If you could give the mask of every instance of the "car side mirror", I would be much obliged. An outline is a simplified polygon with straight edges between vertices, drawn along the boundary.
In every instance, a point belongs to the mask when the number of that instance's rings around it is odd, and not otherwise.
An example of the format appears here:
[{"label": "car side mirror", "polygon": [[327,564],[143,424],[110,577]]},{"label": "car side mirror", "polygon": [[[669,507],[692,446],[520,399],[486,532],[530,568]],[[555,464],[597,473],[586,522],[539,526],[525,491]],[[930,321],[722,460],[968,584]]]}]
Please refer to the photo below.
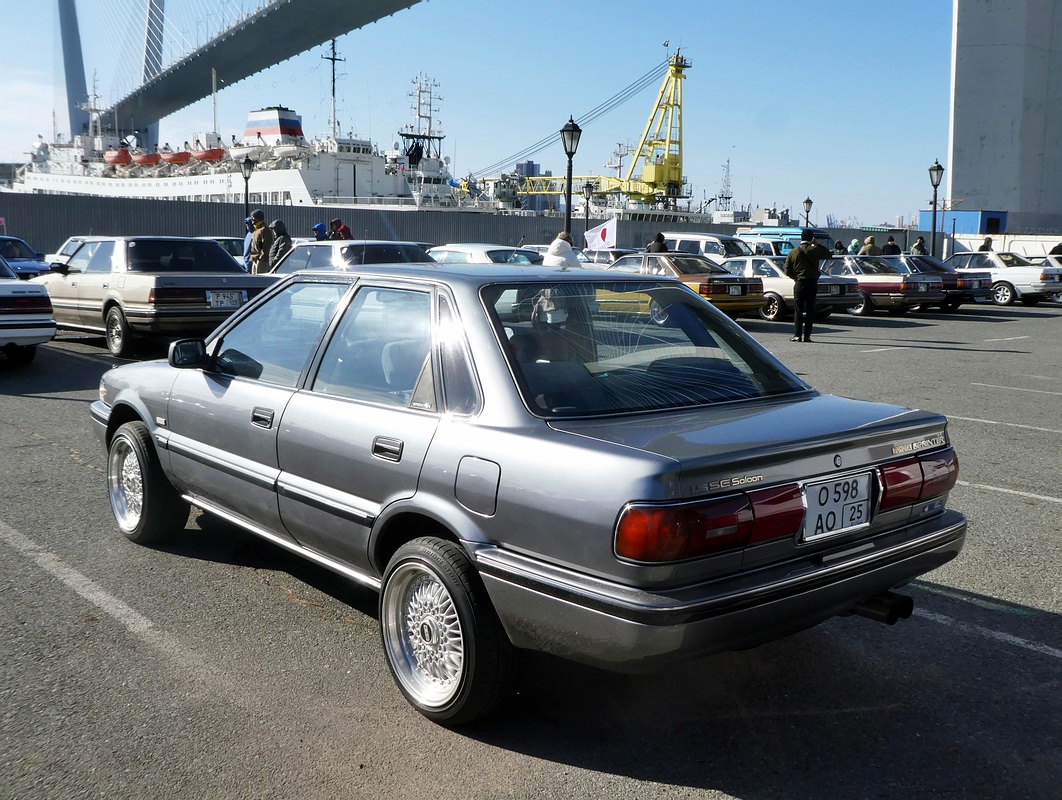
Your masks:
[{"label": "car side mirror", "polygon": [[208,360],[204,339],[183,339],[171,343],[168,352],[168,363],[175,368],[189,368],[206,367]]},{"label": "car side mirror", "polygon": [[68,266],[66,263],[58,262],[52,262],[49,266],[49,271],[65,275],[68,274]]}]

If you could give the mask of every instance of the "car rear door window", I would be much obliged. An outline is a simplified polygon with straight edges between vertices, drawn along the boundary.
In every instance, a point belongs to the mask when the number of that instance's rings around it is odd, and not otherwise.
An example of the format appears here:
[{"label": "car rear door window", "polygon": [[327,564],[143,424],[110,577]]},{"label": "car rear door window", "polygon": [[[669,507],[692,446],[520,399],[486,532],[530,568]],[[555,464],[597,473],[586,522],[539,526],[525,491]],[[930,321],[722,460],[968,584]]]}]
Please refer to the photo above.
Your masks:
[{"label": "car rear door window", "polygon": [[[307,247],[294,247],[279,263],[275,271],[278,274],[286,274],[308,268],[309,261],[313,252],[320,250],[330,251],[331,247],[317,247],[309,246]],[[330,264],[324,268],[330,268]]]}]

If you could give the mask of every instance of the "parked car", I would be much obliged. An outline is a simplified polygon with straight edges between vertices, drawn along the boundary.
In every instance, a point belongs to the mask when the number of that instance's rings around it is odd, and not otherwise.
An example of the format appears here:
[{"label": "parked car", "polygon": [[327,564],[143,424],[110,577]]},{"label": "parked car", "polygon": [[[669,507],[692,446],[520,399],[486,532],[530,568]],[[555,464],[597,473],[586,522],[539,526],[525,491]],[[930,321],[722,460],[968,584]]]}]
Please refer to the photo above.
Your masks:
[{"label": "parked car", "polygon": [[48,272],[50,268],[49,264],[45,259],[43,253],[35,251],[30,245],[20,238],[11,236],[0,236],[0,256],[6,260],[9,266],[20,279],[29,279]]},{"label": "parked car", "polygon": [[538,650],[615,671],[644,672],[710,653],[751,647],[849,612],[891,623],[911,615],[912,600],[892,590],[956,557],[964,543],[966,520],[945,506],[959,469],[943,415],[820,394],[699,297],[670,278],[508,266],[381,265],[350,272],[302,272],[287,276],[206,338],[171,343],[168,361],[123,365],[104,373],[90,419],[106,450],[106,493],[121,533],[134,542],[159,542],[184,530],[189,502],[379,594],[378,616],[386,662],[406,699],[424,716],[446,725],[469,721],[496,709],[513,692],[521,651]]},{"label": "parked car", "polygon": [[507,263],[512,264],[532,265],[541,264],[543,260],[543,254],[527,248],[481,243],[454,243],[429,248],[428,253],[436,262],[452,264],[503,264]]},{"label": "parked car", "polygon": [[851,314],[866,315],[878,309],[883,309],[894,315],[904,315],[914,306],[940,304],[945,298],[942,279],[938,275],[916,274],[905,274],[879,256],[844,256],[827,259],[819,266],[823,274],[856,278],[859,288],[857,300],[848,310]]},{"label": "parked car", "polygon": [[755,255],[778,256],[785,257],[794,246],[788,239],[769,237],[765,235],[750,234],[738,235],[750,248]]},{"label": "parked car", "polygon": [[987,252],[958,253],[948,257],[944,263],[961,272],[972,270],[989,270],[993,281],[992,288],[994,302],[1000,305],[1011,305],[1017,298],[1024,305],[1033,306],[1062,290],[1062,269],[1037,265],[1020,254],[1009,252]]},{"label": "parked car", "polygon": [[737,237],[724,234],[712,234],[681,232],[664,232],[664,243],[669,250],[699,255],[703,256],[721,265],[726,258],[733,257],[754,255],[753,251],[745,241]]},{"label": "parked car", "polygon": [[[735,274],[759,278],[763,284],[764,301],[758,310],[761,317],[769,322],[791,317],[795,306],[794,281],[785,274],[785,258],[776,256],[744,256],[726,259],[722,266]],[[827,318],[833,311],[849,308],[858,291],[858,283],[854,278],[837,276],[823,275],[818,282],[816,301],[816,318]]]},{"label": "parked car", "polygon": [[54,263],[65,263],[81,243],[92,237],[81,235],[69,236],[56,252],[44,256],[44,260],[49,266]]},{"label": "parked car", "polygon": [[[533,250],[543,256],[543,259],[547,255],[550,245],[546,244],[533,244],[529,245],[525,244],[521,248]],[[580,249],[572,248],[577,259],[583,264],[589,264],[593,263],[586,253]]]},{"label": "parked car", "polygon": [[242,268],[244,264],[243,256],[244,254],[244,237],[222,236],[199,236],[198,238],[216,242],[224,248]]},{"label": "parked car", "polygon": [[36,354],[37,345],[50,341],[55,336],[56,327],[52,314],[52,307],[46,289],[35,282],[20,280],[6,260],[0,257],[0,349],[6,356],[9,362],[16,365],[24,365],[32,362]]},{"label": "parked car", "polygon": [[267,276],[248,275],[218,243],[190,237],[132,236],[128,237],[99,237],[83,242],[65,264],[56,264],[51,273],[33,279],[46,287],[54,309],[55,320],[59,328],[104,333],[109,351],[116,356],[130,355],[137,336],[174,337],[205,334],[276,279]]},{"label": "parked car", "polygon": [[[1062,255],[1053,255],[1049,254],[1040,262],[1041,266],[1052,267],[1062,269]],[[1062,290],[1054,294],[1049,298],[1053,301],[1062,303]]]},{"label": "parked car", "polygon": [[383,240],[326,240],[295,243],[290,251],[272,268],[271,273],[279,276],[299,270],[348,270],[352,267],[366,264],[434,262],[420,243]]},{"label": "parked car", "polygon": [[[879,256],[881,260],[892,265],[902,272],[909,274],[927,274],[940,276],[945,297],[938,307],[945,311],[956,311],[963,303],[989,301],[993,298],[992,277],[990,272],[958,271],[935,258],[927,255],[909,255]],[[918,309],[929,309],[934,304],[919,304]]]},{"label": "parked car", "polygon": [[600,266],[606,266],[610,265],[616,260],[622,256],[642,252],[642,251],[632,248],[603,248],[605,249],[589,250],[586,253],[589,263]]},{"label": "parked car", "polygon": [[763,285],[758,277],[747,277],[736,275],[705,257],[679,252],[635,253],[620,257],[609,267],[609,271],[635,275],[669,276],[678,279],[729,316],[736,319],[741,314],[758,310],[764,302]]}]

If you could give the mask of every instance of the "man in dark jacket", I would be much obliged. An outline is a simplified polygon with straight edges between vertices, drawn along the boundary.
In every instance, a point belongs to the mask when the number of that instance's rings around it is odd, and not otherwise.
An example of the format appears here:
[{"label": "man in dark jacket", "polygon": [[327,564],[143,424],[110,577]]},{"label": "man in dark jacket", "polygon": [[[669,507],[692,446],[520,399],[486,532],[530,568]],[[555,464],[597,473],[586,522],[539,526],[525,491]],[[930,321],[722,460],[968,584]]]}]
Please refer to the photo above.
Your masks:
[{"label": "man in dark jacket", "polygon": [[882,248],[882,255],[898,255],[902,254],[901,248],[897,245],[893,236],[889,236],[886,243]]},{"label": "man in dark jacket", "polygon": [[668,249],[665,243],[663,234],[658,231],[653,240],[649,242],[646,248],[646,251],[651,253],[668,252]]},{"label": "man in dark jacket", "polygon": [[790,341],[812,342],[811,335],[814,316],[820,263],[832,255],[828,249],[814,242],[812,230],[804,229],[801,234],[801,244],[790,251],[786,258],[785,273],[794,280],[794,335]]},{"label": "man in dark jacket", "polygon": [[349,227],[344,224],[341,219],[335,218],[330,221],[328,239],[333,240],[352,240],[353,237]]}]

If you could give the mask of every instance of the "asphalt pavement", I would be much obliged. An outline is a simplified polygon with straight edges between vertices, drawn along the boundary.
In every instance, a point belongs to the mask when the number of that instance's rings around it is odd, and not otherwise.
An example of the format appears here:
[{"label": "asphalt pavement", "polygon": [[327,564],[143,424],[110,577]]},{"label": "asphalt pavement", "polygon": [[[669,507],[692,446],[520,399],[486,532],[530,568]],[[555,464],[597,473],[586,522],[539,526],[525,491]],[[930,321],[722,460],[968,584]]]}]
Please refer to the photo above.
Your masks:
[{"label": "asphalt pavement", "polygon": [[209,517],[194,517],[179,543],[158,549],[134,545],[119,535],[106,500],[104,452],[89,428],[88,405],[112,359],[99,337],[63,333],[27,368],[0,368],[0,798],[810,798],[1059,798],[1062,763],[1062,305],[1033,307],[974,306],[948,313],[856,318],[837,314],[816,326],[813,344],[789,342],[790,324],[743,320],[741,324],[803,378],[823,392],[943,411],[960,460],[960,480],[948,503],[970,518],[966,548],[959,558],[906,588],[917,604],[913,618],[894,627],[846,616],[760,648],[703,659],[652,676],[615,675],[541,656],[530,658],[516,702],[500,717],[453,731],[432,724],[410,709],[392,682],[378,640],[375,595]]}]

